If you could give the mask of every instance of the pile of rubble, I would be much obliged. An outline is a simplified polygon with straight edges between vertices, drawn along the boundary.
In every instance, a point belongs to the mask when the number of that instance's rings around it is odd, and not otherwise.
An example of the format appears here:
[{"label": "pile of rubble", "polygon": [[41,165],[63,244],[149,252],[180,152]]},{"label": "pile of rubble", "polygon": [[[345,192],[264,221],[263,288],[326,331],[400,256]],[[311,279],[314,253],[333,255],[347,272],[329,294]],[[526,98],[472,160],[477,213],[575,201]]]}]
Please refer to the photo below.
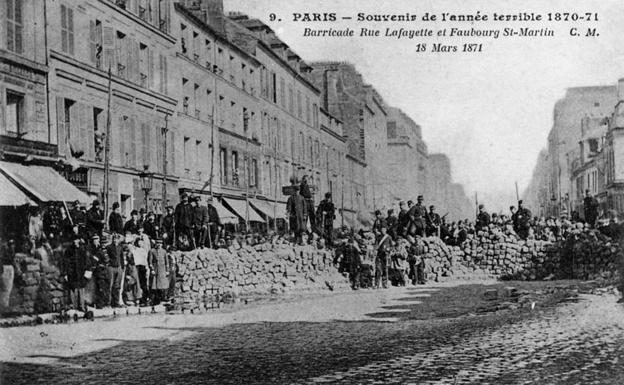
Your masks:
[{"label": "pile of rubble", "polygon": [[292,290],[326,289],[345,288],[349,286],[346,278],[339,273],[333,262],[333,251],[325,249],[318,249],[312,246],[292,246],[288,244],[275,244],[265,243],[259,245],[225,249],[199,249],[188,252],[176,252],[177,271],[175,290],[175,307],[183,309],[192,309],[201,308],[211,303],[239,297],[246,297],[257,295],[277,294]]}]

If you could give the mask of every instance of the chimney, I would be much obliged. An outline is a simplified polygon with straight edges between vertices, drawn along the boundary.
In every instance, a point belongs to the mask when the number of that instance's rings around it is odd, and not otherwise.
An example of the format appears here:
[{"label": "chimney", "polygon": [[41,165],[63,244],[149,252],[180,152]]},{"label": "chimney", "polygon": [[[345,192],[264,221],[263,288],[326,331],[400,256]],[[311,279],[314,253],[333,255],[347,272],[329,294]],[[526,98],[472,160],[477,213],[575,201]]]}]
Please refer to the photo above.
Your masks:
[{"label": "chimney", "polygon": [[620,78],[618,81],[617,93],[618,95],[618,101],[624,101],[624,78]]},{"label": "chimney", "polygon": [[223,0],[193,0],[189,1],[186,1],[185,5],[195,16],[199,18],[208,25],[219,32],[224,32],[225,30],[223,21],[224,13]]}]

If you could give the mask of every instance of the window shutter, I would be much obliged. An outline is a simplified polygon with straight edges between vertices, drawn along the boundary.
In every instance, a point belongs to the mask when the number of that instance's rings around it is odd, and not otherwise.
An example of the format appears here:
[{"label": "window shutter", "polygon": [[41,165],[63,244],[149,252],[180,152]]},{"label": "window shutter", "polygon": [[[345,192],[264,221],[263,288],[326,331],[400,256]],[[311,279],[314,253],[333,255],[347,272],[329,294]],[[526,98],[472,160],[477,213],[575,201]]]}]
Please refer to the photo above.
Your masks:
[{"label": "window shutter", "polygon": [[149,134],[149,123],[142,123],[141,125],[142,143],[141,141],[142,149],[142,154],[143,164],[147,164],[152,165],[151,158],[149,142],[150,142]]},{"label": "window shutter", "polygon": [[88,112],[89,106],[83,103],[76,103],[75,106],[78,110],[79,120],[79,124],[76,130],[78,134],[78,140],[79,148],[83,153],[82,159],[89,159],[88,136],[88,121],[90,120],[88,116]]},{"label": "window shutter", "polygon": [[63,155],[67,153],[67,134],[65,125],[64,102],[64,98],[57,95],[56,100],[57,128],[58,146],[59,154]]},{"label": "window shutter", "polygon": [[137,143],[141,136],[137,134],[136,125],[136,121],[135,117],[129,117],[129,123],[128,127],[129,131],[129,138],[128,140],[130,144],[129,159],[129,166],[131,167],[138,168],[141,163],[142,154],[140,154],[137,148]]},{"label": "window shutter", "polygon": [[115,51],[114,48],[114,31],[112,27],[108,26],[103,26],[102,29],[103,58],[102,57],[103,68],[106,72],[110,68],[114,71],[116,70],[114,66]]},{"label": "window shutter", "polygon": [[127,120],[122,116],[118,118],[119,123],[117,131],[117,136],[113,142],[119,143],[119,165],[124,167],[127,166],[126,147],[127,136],[126,132],[126,128]]},{"label": "window shutter", "polygon": [[97,43],[96,30],[95,25],[95,21],[90,19],[89,24],[89,49],[90,59],[92,63],[92,64],[96,64],[97,46],[96,48]]},{"label": "window shutter", "polygon": [[154,68],[153,53],[152,48],[151,50],[149,46],[147,49],[148,67],[148,88],[153,89],[154,87]]},{"label": "window shutter", "polygon": [[177,166],[178,162],[176,160],[177,146],[176,135],[172,130],[169,134],[170,135],[169,140],[167,146],[169,150],[168,158],[167,171],[167,175],[174,175],[178,174],[177,171]]},{"label": "window shutter", "polygon": [[67,52],[71,55],[74,55],[74,26],[73,9],[69,8],[67,8],[67,14],[68,36],[68,45],[69,51]]},{"label": "window shutter", "polygon": [[95,127],[93,119],[94,119],[93,111],[93,107],[85,104],[85,110],[86,126],[84,126],[86,131],[86,151],[85,153],[88,160],[94,160],[95,156],[94,145],[94,137],[95,133],[94,131]]}]

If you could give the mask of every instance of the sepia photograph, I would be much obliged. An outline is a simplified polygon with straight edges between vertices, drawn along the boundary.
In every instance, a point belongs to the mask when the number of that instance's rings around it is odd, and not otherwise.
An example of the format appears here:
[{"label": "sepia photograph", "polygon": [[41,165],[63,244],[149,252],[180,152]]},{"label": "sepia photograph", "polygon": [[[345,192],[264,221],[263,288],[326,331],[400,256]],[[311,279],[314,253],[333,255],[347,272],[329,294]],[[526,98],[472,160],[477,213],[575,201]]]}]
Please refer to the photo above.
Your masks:
[{"label": "sepia photograph", "polygon": [[537,384],[624,384],[624,2],[615,0],[0,0],[0,384]]}]

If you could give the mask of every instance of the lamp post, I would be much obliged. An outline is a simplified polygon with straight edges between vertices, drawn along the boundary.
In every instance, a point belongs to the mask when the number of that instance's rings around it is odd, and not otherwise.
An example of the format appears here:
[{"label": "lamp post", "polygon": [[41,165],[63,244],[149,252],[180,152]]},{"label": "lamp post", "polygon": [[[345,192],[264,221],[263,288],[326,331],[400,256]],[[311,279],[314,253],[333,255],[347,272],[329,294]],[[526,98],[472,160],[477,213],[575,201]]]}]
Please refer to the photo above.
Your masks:
[{"label": "lamp post", "polygon": [[141,188],[144,192],[145,196],[145,206],[146,212],[148,209],[148,198],[149,194],[153,187],[153,173],[148,171],[149,165],[144,165],[144,170],[140,175]]}]

